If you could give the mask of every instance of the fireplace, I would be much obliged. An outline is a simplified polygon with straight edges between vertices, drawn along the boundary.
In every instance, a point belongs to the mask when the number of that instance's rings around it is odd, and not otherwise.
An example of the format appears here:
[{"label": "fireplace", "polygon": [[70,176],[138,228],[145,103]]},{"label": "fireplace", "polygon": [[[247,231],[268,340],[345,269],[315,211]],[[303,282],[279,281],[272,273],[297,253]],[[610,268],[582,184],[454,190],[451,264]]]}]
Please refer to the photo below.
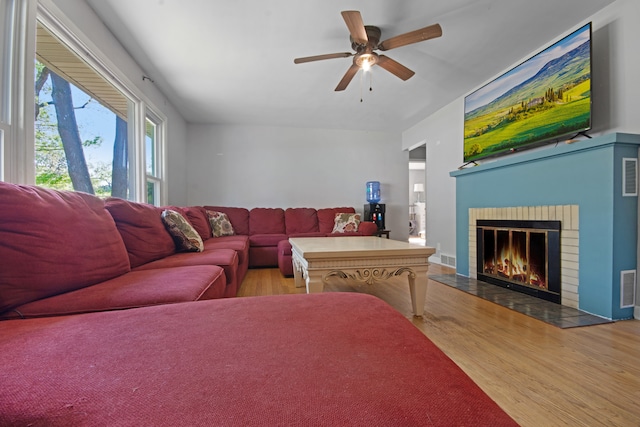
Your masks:
[{"label": "fireplace", "polygon": [[561,303],[560,254],[560,221],[526,220],[477,220],[476,225],[477,259],[477,279],[557,303]]}]

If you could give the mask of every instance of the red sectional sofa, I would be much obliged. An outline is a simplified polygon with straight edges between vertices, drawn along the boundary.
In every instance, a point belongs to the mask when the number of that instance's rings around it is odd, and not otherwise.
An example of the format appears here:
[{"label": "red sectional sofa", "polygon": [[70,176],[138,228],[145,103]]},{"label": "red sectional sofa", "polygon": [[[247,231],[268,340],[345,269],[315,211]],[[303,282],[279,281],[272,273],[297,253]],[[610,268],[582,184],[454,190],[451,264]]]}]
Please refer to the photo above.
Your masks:
[{"label": "red sectional sofa", "polygon": [[[237,235],[204,239],[202,252],[176,253],[176,244],[162,223],[161,208],[115,199],[104,200],[85,194],[0,183],[0,319],[0,353],[3,357],[0,397],[0,426],[164,426],[187,425],[247,426],[280,425],[431,425],[517,425],[465,373],[397,311],[373,296],[350,293],[328,293],[239,298],[221,298],[234,295],[249,266],[277,264],[278,248],[291,235],[327,235],[333,210],[215,208],[229,212]],[[182,212],[202,237],[211,232],[205,207],[170,208]]]},{"label": "red sectional sofa", "polygon": [[[32,186],[21,186],[0,182],[0,257],[2,264],[0,271],[0,318],[35,317],[101,311],[217,298],[236,293],[236,274],[225,275],[225,264],[215,265],[205,253],[176,254],[175,245],[160,218],[161,208],[119,200],[104,201],[94,196],[77,192],[60,192]],[[227,250],[215,255],[216,260],[226,256],[232,266],[237,266],[237,255]],[[166,264],[152,264],[163,259]],[[188,261],[183,259],[183,255],[191,255]],[[158,268],[144,268],[152,265]]]},{"label": "red sectional sofa", "polygon": [[[254,208],[250,210],[243,208],[216,206],[204,206],[205,210],[221,212],[226,214],[234,228],[235,234],[249,235],[249,267],[267,267],[278,266],[283,275],[288,276],[293,275],[291,252],[291,244],[287,241],[289,237],[361,236],[372,236],[377,230],[377,226],[374,222],[363,221],[356,232],[333,233],[334,221],[337,213],[355,213],[355,209],[351,207],[344,207],[317,209],[311,208]],[[228,239],[227,235],[221,239]]]},{"label": "red sectional sofa", "polygon": [[[285,252],[289,236],[318,236],[331,234],[329,219],[339,212],[356,212],[351,208],[316,209],[302,208],[281,209],[267,208],[248,209],[210,206],[160,207],[114,198],[103,200],[85,193],[55,191],[33,186],[22,186],[0,182],[0,257],[3,265],[0,271],[0,318],[25,318],[111,310],[235,296],[249,267],[279,266],[283,274],[292,274],[290,252]],[[165,227],[160,215],[166,209],[175,210],[183,215],[203,239],[203,252],[177,252],[174,240]],[[213,238],[207,210],[226,213],[234,229],[234,235]],[[373,234],[376,224],[363,222],[358,232],[343,235]]]}]

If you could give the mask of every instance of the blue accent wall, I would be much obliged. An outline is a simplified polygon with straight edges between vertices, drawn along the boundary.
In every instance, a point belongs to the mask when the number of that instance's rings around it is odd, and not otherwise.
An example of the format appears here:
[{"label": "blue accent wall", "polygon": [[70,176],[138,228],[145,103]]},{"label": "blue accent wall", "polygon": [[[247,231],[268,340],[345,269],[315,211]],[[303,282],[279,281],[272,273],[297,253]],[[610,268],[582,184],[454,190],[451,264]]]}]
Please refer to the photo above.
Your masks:
[{"label": "blue accent wall", "polygon": [[633,318],[633,308],[620,309],[620,271],[636,269],[637,258],[638,197],[622,197],[622,158],[637,158],[640,135],[616,133],[576,142],[509,156],[471,168],[450,172],[456,179],[456,243],[457,273],[469,277],[469,208],[562,205],[579,205],[579,309],[612,319]]}]

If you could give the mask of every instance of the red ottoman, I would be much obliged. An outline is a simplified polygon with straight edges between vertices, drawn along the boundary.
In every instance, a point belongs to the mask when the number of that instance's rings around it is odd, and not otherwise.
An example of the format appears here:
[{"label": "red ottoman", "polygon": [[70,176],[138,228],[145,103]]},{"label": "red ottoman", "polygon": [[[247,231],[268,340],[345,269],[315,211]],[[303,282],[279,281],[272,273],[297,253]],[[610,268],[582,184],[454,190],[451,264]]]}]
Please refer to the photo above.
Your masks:
[{"label": "red ottoman", "polygon": [[292,253],[292,249],[291,245],[288,240],[281,240],[278,244],[277,248],[278,262],[278,266],[281,272],[285,276],[293,276]]}]

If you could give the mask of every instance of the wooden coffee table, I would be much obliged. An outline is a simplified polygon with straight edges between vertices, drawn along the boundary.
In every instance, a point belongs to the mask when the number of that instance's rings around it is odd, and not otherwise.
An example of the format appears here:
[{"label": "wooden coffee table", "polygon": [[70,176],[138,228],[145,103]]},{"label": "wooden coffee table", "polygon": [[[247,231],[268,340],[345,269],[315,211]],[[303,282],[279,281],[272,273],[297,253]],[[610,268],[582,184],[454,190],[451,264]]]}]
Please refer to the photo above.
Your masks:
[{"label": "wooden coffee table", "polygon": [[399,241],[371,237],[331,237],[291,238],[293,266],[296,287],[306,286],[307,293],[322,292],[327,279],[334,276],[358,282],[371,284],[407,273],[412,305],[414,315],[423,316],[427,283],[428,259],[436,249]]}]

